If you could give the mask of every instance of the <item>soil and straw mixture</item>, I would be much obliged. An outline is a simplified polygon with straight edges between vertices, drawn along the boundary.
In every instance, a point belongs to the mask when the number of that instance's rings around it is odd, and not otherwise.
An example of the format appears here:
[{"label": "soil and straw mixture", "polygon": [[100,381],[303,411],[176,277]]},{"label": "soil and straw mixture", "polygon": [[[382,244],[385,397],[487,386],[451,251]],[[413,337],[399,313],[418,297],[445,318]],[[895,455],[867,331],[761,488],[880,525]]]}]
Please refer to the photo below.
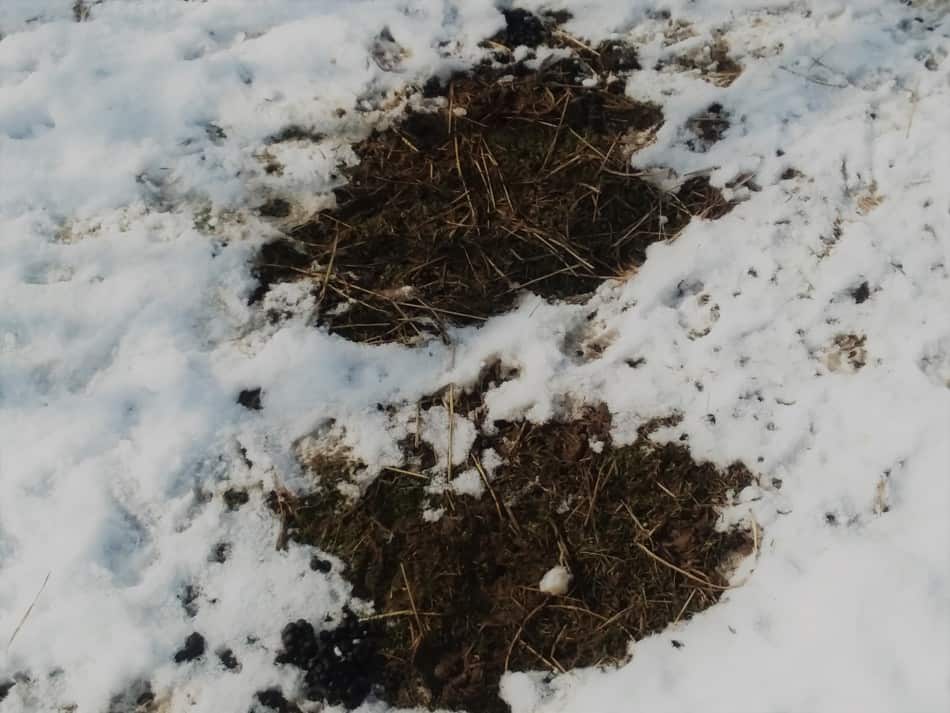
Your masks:
[{"label": "soil and straw mixture", "polygon": [[[304,670],[303,697],[353,709],[373,694],[397,706],[505,712],[497,684],[507,670],[545,670],[551,673],[623,661],[631,643],[708,607],[728,589],[726,577],[738,558],[753,550],[752,539],[743,529],[716,530],[720,507],[753,479],[741,464],[723,470],[694,462],[684,444],[655,445],[648,435],[671,418],[644,426],[635,444],[617,447],[610,439],[611,415],[604,405],[587,406],[550,423],[487,422],[483,395],[509,375],[496,363],[467,391],[451,387],[418,403],[417,416],[437,408],[469,418],[479,434],[460,471],[482,483],[481,497],[433,486],[454,476],[443,471],[431,446],[410,434],[403,443],[404,461],[387,468],[353,500],[352,476],[362,465],[332,449],[307,457],[317,485],[309,496],[274,490],[267,501],[283,522],[278,548],[292,538],[343,559],[355,596],[374,605],[374,614],[361,618],[348,609],[341,622],[288,622],[277,662]],[[630,277],[653,242],[674,237],[694,218],[717,219],[733,207],[703,178],[693,177],[672,193],[659,189],[630,167],[631,154],[651,141],[663,119],[660,108],[625,97],[624,75],[639,68],[635,49],[614,41],[591,47],[557,30],[563,18],[508,10],[507,29],[486,43],[492,57],[471,73],[428,82],[401,121],[356,146],[359,162],[335,194],[337,205],[263,248],[255,270],[260,285],[250,301],[259,301],[275,281],[311,279],[321,325],[353,341],[418,343],[513,308],[525,289],[549,299],[582,298],[607,279]],[[514,46],[570,48],[570,56],[541,62],[534,70],[513,59]],[[721,112],[691,127],[698,141],[713,142],[729,122]],[[562,594],[542,592],[539,582],[556,565],[571,572],[570,587]],[[283,712],[300,710],[277,688],[257,692],[260,705]],[[289,204],[270,201],[260,211],[278,217],[290,214]],[[313,568],[327,572],[333,565],[315,554]],[[259,398],[249,394],[247,408],[260,408]]]},{"label": "soil and straw mixture", "polygon": [[[653,242],[674,237],[694,217],[716,219],[732,208],[704,177],[693,177],[672,194],[659,189],[630,167],[630,154],[650,141],[664,119],[659,107],[628,98],[618,74],[637,67],[635,50],[612,41],[591,49],[572,45],[575,54],[531,70],[511,60],[507,33],[493,40],[495,61],[442,83],[429,81],[424,93],[444,96],[426,99],[392,128],[372,135],[355,148],[361,162],[348,172],[348,184],[335,190],[336,210],[321,212],[283,238],[264,247],[255,270],[260,285],[250,300],[260,300],[274,281],[311,279],[319,302],[319,323],[353,341],[416,343],[445,332],[448,326],[474,324],[513,308],[524,289],[546,298],[566,299],[590,293],[607,278],[623,278],[646,259],[646,248]],[[547,25],[528,23],[522,18],[508,28],[519,41],[544,39]],[[594,86],[584,87],[583,80],[598,77]]]},{"label": "soil and straw mixture", "polygon": [[[465,468],[475,468],[486,490],[479,498],[449,493],[434,496],[429,489],[436,457],[427,444],[406,440],[407,462],[380,475],[356,501],[348,500],[335,487],[352,473],[352,462],[320,458],[312,463],[321,489],[307,497],[273,496],[271,502],[284,518],[286,536],[335,554],[349,565],[345,573],[357,596],[374,603],[376,613],[350,647],[360,647],[362,667],[358,682],[344,676],[334,685],[338,671],[321,658],[299,663],[319,685],[307,696],[355,705],[372,690],[393,705],[501,712],[508,710],[497,694],[499,678],[507,669],[561,672],[577,667],[616,663],[626,658],[629,644],[712,605],[728,587],[724,576],[738,557],[752,551],[751,538],[744,530],[717,531],[718,508],[751,481],[752,475],[738,463],[725,471],[693,461],[684,445],[654,445],[647,437],[657,426],[674,423],[673,418],[644,427],[635,444],[618,448],[610,442],[610,414],[604,406],[586,408],[578,420],[537,425],[526,422],[483,424]],[[547,570],[561,564],[574,576],[564,596],[544,594],[538,584]],[[478,422],[483,412],[477,393],[448,395],[455,409]],[[490,474],[478,456],[493,448],[503,462]],[[424,508],[445,509],[439,521],[429,523],[420,516]],[[437,398],[422,402],[423,409],[444,403]]]}]

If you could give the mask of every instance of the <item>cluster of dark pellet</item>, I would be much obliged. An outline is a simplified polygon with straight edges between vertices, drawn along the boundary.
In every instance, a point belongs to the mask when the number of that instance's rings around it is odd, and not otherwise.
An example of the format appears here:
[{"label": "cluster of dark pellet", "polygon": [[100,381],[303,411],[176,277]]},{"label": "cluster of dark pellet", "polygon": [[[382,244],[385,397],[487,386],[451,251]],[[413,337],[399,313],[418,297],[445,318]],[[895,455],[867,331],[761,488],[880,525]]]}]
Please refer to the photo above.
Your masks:
[{"label": "cluster of dark pellet", "polygon": [[306,671],[304,693],[309,700],[324,701],[330,705],[343,705],[349,708],[358,707],[373,689],[374,675],[379,673],[381,667],[369,625],[360,621],[350,612],[346,612],[342,621],[335,629],[316,632],[312,624],[303,619],[287,624],[281,633],[284,650],[276,658],[277,663],[292,664]]}]

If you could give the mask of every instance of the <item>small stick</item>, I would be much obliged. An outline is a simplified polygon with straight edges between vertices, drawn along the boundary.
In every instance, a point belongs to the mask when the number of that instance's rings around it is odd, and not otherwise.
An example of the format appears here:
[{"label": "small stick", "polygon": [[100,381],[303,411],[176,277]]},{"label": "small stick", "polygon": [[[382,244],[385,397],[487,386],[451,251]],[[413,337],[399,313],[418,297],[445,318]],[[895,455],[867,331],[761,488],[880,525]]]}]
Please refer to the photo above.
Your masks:
[{"label": "small stick", "polygon": [[551,609],[561,609],[575,611],[579,612],[600,620],[600,621],[604,622],[608,621],[607,618],[588,609],[576,606],[564,604],[552,604]]},{"label": "small stick", "polygon": [[569,42],[585,50],[598,57],[600,57],[600,53],[598,52],[590,46],[582,42],[568,33],[567,33],[562,30],[555,30],[554,34]]},{"label": "small stick", "polygon": [[318,305],[322,305],[324,300],[331,275],[337,250],[339,234],[339,230],[338,229],[334,236],[334,240],[331,253],[326,272],[318,301]]},{"label": "small stick", "polygon": [[500,504],[497,496],[487,477],[482,465],[477,457],[473,455],[473,461],[477,470],[479,473],[483,482],[490,494],[494,502],[500,522],[504,520],[501,510]]},{"label": "small stick", "polygon": [[479,233],[478,220],[476,210],[469,194],[469,190],[462,170],[459,154],[459,146],[458,137],[454,135],[454,149],[456,166],[461,183],[466,196],[472,219],[472,227]]},{"label": "small stick", "polygon": [[420,639],[425,630],[423,627],[422,622],[415,603],[412,591],[405,569],[404,564],[400,563],[401,572],[410,602],[412,613],[420,632]]},{"label": "small stick", "polygon": [[392,472],[413,477],[425,481],[430,480],[425,476],[419,473],[390,466],[384,466],[383,470]]},{"label": "small stick", "polygon": [[504,666],[504,671],[508,672],[509,666],[510,658],[515,645],[518,643],[525,627],[532,617],[545,606],[546,601],[542,601],[524,618],[510,644],[506,656]]},{"label": "small stick", "polygon": [[421,432],[421,405],[418,401],[416,404],[416,416],[415,420],[416,424],[416,427],[414,439],[414,447],[418,448],[420,444]]},{"label": "small stick", "polygon": [[652,535],[659,526],[658,525],[652,529],[647,529],[636,516],[628,504],[625,501],[622,505],[626,510],[637,526],[646,534],[648,539],[652,539]]},{"label": "small stick", "polygon": [[733,589],[735,587],[727,586],[717,585],[696,576],[685,570],[684,570],[669,562],[653,552],[641,543],[637,542],[636,545],[650,557],[659,563],[708,588],[717,590],[726,591]]},{"label": "small stick", "polygon": [[675,625],[680,619],[692,600],[697,591],[696,588],[692,589],[690,594],[683,606],[678,613],[673,622]]},{"label": "small stick", "polygon": [[502,294],[507,294],[524,289],[531,285],[561,274],[566,272],[570,272],[584,266],[580,263],[576,263],[565,267],[542,276],[535,278],[510,289]]},{"label": "small stick", "polygon": [[539,171],[543,171],[547,166],[552,156],[557,143],[560,136],[567,110],[570,103],[570,94],[565,94],[563,101],[564,105],[560,117],[555,133]]},{"label": "small stick", "polygon": [[421,617],[441,617],[442,614],[435,612],[414,612],[411,610],[398,610],[400,611],[386,612],[368,616],[360,619],[361,622],[368,622],[404,616],[414,616],[417,614]]},{"label": "small stick", "polygon": [[548,666],[549,668],[557,670],[561,673],[565,673],[567,671],[560,664],[555,661],[549,659],[535,649],[529,644],[523,640],[518,643],[527,649],[531,653]]},{"label": "small stick", "polygon": [[632,604],[631,605],[617,612],[613,615],[605,620],[600,624],[595,631],[600,631],[608,626],[623,616],[636,605]]},{"label": "small stick", "polygon": [[753,538],[753,560],[757,561],[760,554],[760,527],[753,516],[751,519]]},{"label": "small stick", "polygon": [[453,124],[454,96],[454,81],[449,81],[449,102],[447,116],[447,132],[450,136],[452,134]]},{"label": "small stick", "polygon": [[420,153],[419,149],[404,136],[402,134],[398,134],[400,139],[415,153]]},{"label": "small stick", "polygon": [[7,644],[6,648],[8,651],[15,638],[25,623],[46,586],[51,576],[51,571],[49,571],[46,576],[39,590],[24,614],[15,628]]},{"label": "small stick", "polygon": [[453,473],[453,461],[454,455],[453,451],[454,433],[454,384],[450,383],[448,389],[447,397],[448,413],[448,433],[447,456],[447,477],[451,481]]}]

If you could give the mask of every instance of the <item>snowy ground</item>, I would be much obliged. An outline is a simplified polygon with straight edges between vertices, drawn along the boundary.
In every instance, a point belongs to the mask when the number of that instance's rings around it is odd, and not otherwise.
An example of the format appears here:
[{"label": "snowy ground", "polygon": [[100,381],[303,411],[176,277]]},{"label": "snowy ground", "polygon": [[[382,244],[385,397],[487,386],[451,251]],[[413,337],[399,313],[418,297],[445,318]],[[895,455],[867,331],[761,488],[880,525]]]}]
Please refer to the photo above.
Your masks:
[{"label": "snowy ground", "polygon": [[[606,401],[615,414],[615,439],[629,441],[643,420],[679,410],[684,422],[657,438],[687,436],[694,455],[724,464],[740,458],[763,475],[734,517],[753,517],[763,534],[757,559],[736,576],[743,583],[705,614],[636,645],[632,662],[620,670],[568,672],[547,685],[532,675],[510,674],[503,689],[515,713],[658,711],[944,711],[950,708],[950,171],[950,6],[946,1],[564,0],[576,17],[566,29],[595,41],[613,32],[638,42],[645,70],[632,76],[627,92],[663,104],[667,124],[636,163],[711,172],[719,186],[749,172],[761,188],[721,221],[693,224],[676,242],[655,245],[635,280],[603,287],[588,306],[548,305],[529,297],[518,311],[459,333],[454,348],[357,347],[308,326],[310,303],[291,287],[279,295],[297,315],[276,326],[245,304],[253,285],[247,259],[275,227],[261,222],[252,209],[276,194],[313,209],[354,139],[385,114],[388,92],[478,57],[477,43],[503,25],[490,0],[208,0],[102,0],[77,24],[70,0],[1,0],[0,15],[0,644],[0,683],[15,682],[1,705],[5,711],[105,711],[112,697],[146,678],[171,712],[248,710],[254,691],[278,683],[292,690],[295,674],[272,665],[281,626],[291,618],[337,616],[349,590],[342,578],[311,572],[304,548],[274,551],[277,524],[260,499],[274,484],[300,484],[291,445],[332,417],[345,428],[349,444],[370,464],[391,457],[398,437],[375,405],[467,382],[492,355],[521,366],[520,377],[489,395],[492,415],[548,419],[566,393]],[[701,51],[721,33],[746,71],[728,89],[689,73],[649,69],[666,56]],[[686,147],[685,119],[716,100],[730,112],[733,124],[723,140],[701,154]],[[260,157],[267,138],[290,125],[310,126],[328,139],[282,147],[283,176],[267,175]],[[601,358],[579,364],[562,349],[567,333],[610,342]],[[374,61],[372,47],[384,26],[407,52],[399,65]],[[184,666],[171,659],[195,629],[208,640],[208,655]],[[220,494],[232,485],[252,487],[250,504],[230,512]],[[264,410],[254,413],[234,403],[238,391],[262,386]],[[178,598],[189,583],[201,589],[192,619]],[[213,652],[228,647],[242,666],[227,672]],[[224,564],[213,553],[224,541],[232,548]]]}]

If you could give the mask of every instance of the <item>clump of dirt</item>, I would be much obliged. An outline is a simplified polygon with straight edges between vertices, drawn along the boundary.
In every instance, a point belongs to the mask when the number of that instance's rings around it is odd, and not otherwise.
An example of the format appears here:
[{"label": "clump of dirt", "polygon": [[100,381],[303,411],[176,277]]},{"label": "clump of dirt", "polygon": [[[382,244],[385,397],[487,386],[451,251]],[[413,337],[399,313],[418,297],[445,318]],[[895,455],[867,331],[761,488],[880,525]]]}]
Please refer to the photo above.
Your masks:
[{"label": "clump of dirt", "polygon": [[539,17],[523,9],[514,8],[502,11],[506,22],[506,28],[493,38],[493,41],[501,42],[510,47],[524,46],[535,48],[544,43],[550,42],[550,23],[546,23]]},{"label": "clump of dirt", "polygon": [[868,356],[866,344],[867,340],[866,335],[850,334],[839,334],[834,337],[824,356],[825,363],[832,372],[854,373],[861,370],[867,364]]},{"label": "clump of dirt", "polygon": [[367,342],[417,342],[445,332],[446,326],[476,323],[514,307],[523,289],[548,298],[571,298],[591,292],[605,279],[621,277],[644,261],[648,244],[675,236],[693,217],[717,218],[732,207],[704,178],[693,178],[673,194],[660,190],[630,168],[630,153],[648,143],[663,119],[660,108],[624,97],[622,84],[583,86],[593,61],[631,67],[636,57],[613,45],[587,61],[583,52],[533,72],[485,67],[447,82],[443,98],[405,116],[400,125],[373,135],[355,148],[361,163],[349,172],[349,183],[335,191],[337,209],[321,213],[280,242],[265,246],[255,271],[260,284],[251,301],[260,300],[274,281],[311,279],[319,302],[318,322],[351,340]]},{"label": "clump of dirt", "polygon": [[[357,596],[373,602],[378,613],[370,619],[381,628],[376,644],[382,663],[376,692],[394,706],[454,708],[502,713],[508,709],[496,694],[500,676],[508,669],[562,672],[575,667],[611,664],[626,659],[630,642],[644,637],[713,604],[727,588],[725,572],[738,553],[748,554],[752,548],[746,531],[717,531],[718,508],[753,479],[749,471],[738,463],[724,471],[695,462],[682,444],[655,445],[648,436],[659,425],[675,424],[675,418],[644,427],[636,444],[620,447],[610,442],[611,415],[604,406],[587,408],[578,420],[537,425],[526,422],[481,423],[478,399],[470,394],[454,403],[481,427],[465,469],[483,484],[482,497],[447,493],[433,496],[431,476],[408,469],[383,473],[353,502],[334,488],[340,472],[326,473],[319,492],[287,502],[284,517],[290,537],[334,553],[348,563],[347,576]],[[539,582],[555,566],[569,571],[571,580],[564,594],[542,593]],[[409,459],[426,460],[428,454],[406,442]],[[424,507],[442,512],[435,523],[420,516]]]},{"label": "clump of dirt", "polygon": [[569,12],[550,12],[536,15],[519,8],[503,11],[506,22],[506,27],[482,45],[495,51],[490,58],[501,65],[513,62],[513,51],[521,45],[533,49],[543,45],[569,50],[574,53],[577,66],[585,68],[589,74],[627,73],[641,68],[636,47],[619,39],[608,39],[593,47],[563,31],[558,27],[572,18]]}]

